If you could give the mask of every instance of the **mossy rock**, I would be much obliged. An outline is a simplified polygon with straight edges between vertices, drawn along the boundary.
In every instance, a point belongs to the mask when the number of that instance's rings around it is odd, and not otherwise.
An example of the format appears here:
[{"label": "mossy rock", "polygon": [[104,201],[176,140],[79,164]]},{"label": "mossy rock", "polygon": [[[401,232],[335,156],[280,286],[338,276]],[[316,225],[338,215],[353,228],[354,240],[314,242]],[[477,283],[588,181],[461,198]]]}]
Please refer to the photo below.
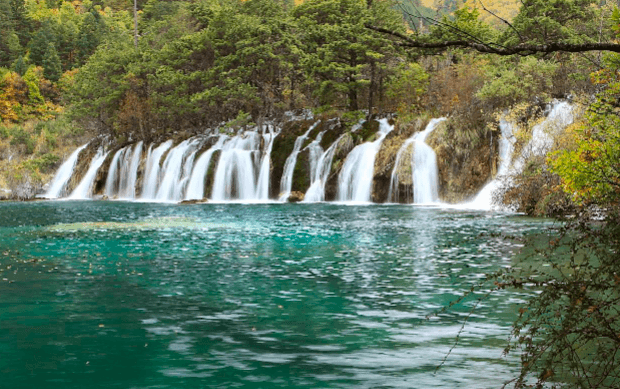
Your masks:
[{"label": "mossy rock", "polygon": [[[452,203],[462,202],[474,197],[491,179],[497,163],[498,136],[493,136],[493,143],[490,139],[476,139],[472,140],[463,135],[467,130],[471,134],[475,134],[477,130],[469,130],[460,128],[458,123],[449,120],[442,123],[427,137],[426,142],[436,151],[439,174],[439,196],[442,201]],[[486,135],[491,134],[487,131]]]},{"label": "mossy rock", "polygon": [[303,120],[301,121],[290,121],[285,123],[279,135],[274,140],[271,155],[271,178],[269,194],[271,198],[277,198],[280,191],[280,183],[282,178],[285,162],[294,149],[294,145],[297,138],[305,133],[316,121],[310,120]]},{"label": "mossy rock", "polygon": [[206,175],[205,179],[204,194],[204,198],[211,198],[212,195],[213,185],[215,179],[215,175],[218,163],[221,156],[221,150],[215,150],[212,155]]}]

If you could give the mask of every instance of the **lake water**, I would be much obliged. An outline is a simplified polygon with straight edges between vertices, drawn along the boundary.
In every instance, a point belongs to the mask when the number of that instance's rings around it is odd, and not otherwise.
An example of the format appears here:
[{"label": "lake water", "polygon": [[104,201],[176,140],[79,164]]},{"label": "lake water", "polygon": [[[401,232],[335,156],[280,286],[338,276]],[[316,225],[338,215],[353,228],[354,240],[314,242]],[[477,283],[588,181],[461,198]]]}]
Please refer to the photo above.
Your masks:
[{"label": "lake water", "polygon": [[439,370],[475,300],[471,299],[427,321],[425,317],[457,298],[488,273],[510,264],[519,243],[502,235],[529,235],[547,227],[540,221],[511,215],[391,205],[350,206],[327,204],[215,204],[193,205],[62,201],[27,203],[0,203],[0,388],[497,388],[518,370],[518,356],[501,357],[521,295],[505,291],[481,302],[470,316],[458,343]]}]

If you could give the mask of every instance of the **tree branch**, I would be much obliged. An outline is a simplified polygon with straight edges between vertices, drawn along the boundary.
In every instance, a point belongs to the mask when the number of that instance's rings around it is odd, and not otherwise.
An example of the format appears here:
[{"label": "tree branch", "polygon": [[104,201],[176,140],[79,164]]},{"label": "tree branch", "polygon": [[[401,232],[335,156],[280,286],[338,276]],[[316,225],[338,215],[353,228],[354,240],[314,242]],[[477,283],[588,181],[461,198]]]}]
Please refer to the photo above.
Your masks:
[{"label": "tree branch", "polygon": [[527,44],[523,43],[510,47],[495,47],[480,43],[463,40],[456,40],[433,42],[424,42],[412,39],[401,33],[370,25],[366,25],[367,28],[397,38],[401,40],[400,45],[404,47],[426,49],[436,49],[441,50],[453,47],[466,48],[472,49],[482,53],[496,54],[504,56],[517,55],[527,55],[539,53],[567,52],[578,53],[593,51],[606,51],[620,53],[620,44],[614,43],[589,43],[575,44],[560,42],[553,42],[546,44]]}]

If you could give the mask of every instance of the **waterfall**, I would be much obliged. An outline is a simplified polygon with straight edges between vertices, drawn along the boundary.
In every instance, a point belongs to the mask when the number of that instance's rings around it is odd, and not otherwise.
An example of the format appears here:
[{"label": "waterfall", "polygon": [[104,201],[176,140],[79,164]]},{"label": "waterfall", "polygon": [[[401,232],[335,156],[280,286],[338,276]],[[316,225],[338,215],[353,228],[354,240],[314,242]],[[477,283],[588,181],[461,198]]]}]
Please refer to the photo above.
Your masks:
[{"label": "waterfall", "polygon": [[69,197],[69,199],[89,199],[92,195],[92,188],[98,171],[105,160],[109,152],[104,152],[104,149],[99,149],[97,153],[91,162],[89,168],[87,172],[80,183],[74,190]]},{"label": "waterfall", "polygon": [[181,199],[182,187],[182,181],[185,175],[191,170],[191,166],[187,169],[183,169],[184,163],[193,165],[193,158],[197,150],[197,141],[193,139],[187,139],[172,149],[169,152],[163,164],[162,170],[163,176],[161,183],[157,191],[155,198],[160,201],[177,201]]},{"label": "waterfall", "polygon": [[105,195],[110,198],[114,197],[116,188],[116,184],[118,180],[117,170],[119,169],[119,162],[122,158],[127,150],[127,147],[120,149],[114,155],[109,168],[105,186]]},{"label": "waterfall", "polygon": [[291,191],[292,185],[293,175],[297,160],[297,158],[303,144],[311,132],[320,123],[320,119],[312,125],[305,133],[297,138],[295,142],[294,147],[292,152],[287,159],[284,166],[283,173],[280,185],[280,192],[279,201],[287,201]]},{"label": "waterfall", "polygon": [[501,133],[501,137],[499,143],[499,165],[497,173],[494,179],[486,185],[483,188],[476,196],[472,202],[468,204],[468,207],[475,209],[486,209],[490,210],[492,207],[493,201],[492,197],[496,189],[500,186],[502,179],[508,175],[513,157],[514,145],[516,140],[513,134],[513,125],[505,120],[505,119],[501,117],[499,126]]},{"label": "waterfall", "polygon": [[338,193],[337,197],[339,201],[367,202],[371,201],[371,195],[372,183],[374,175],[374,164],[376,155],[386,135],[393,130],[393,126],[389,124],[387,119],[380,119],[379,137],[375,141],[364,143],[355,147],[349,154],[346,159],[340,172],[338,179]]},{"label": "waterfall", "polygon": [[321,131],[317,136],[307,147],[309,154],[309,163],[310,167],[309,176],[311,180],[311,185],[316,175],[318,164],[319,159],[324,151],[320,144],[325,131]]},{"label": "waterfall", "polygon": [[[400,181],[399,170],[401,168],[402,160],[404,156],[408,149],[412,147],[414,141],[413,136],[405,141],[398,151],[396,157],[390,180],[390,185],[387,200],[397,204],[399,201],[399,190],[398,186]],[[413,150],[411,155],[413,158]],[[413,166],[413,163],[409,164]],[[410,172],[413,173],[413,170]]]},{"label": "waterfall", "polygon": [[[331,167],[336,148],[340,141],[346,134],[343,134],[325,151],[319,154],[322,149],[319,144],[320,140],[314,142],[309,145],[310,149],[311,163],[311,173],[314,169],[314,174],[311,175],[311,185],[305,194],[303,202],[319,202],[324,201],[325,193],[325,185],[331,171]],[[318,154],[318,158],[315,163],[313,160]],[[322,137],[321,133],[317,138]]]},{"label": "waterfall", "polygon": [[438,201],[438,169],[436,155],[433,149],[424,142],[426,138],[436,127],[441,122],[446,118],[440,118],[431,120],[424,131],[418,133],[413,136],[414,146],[414,155],[412,159],[413,180],[414,192],[414,203],[421,204],[433,203]]},{"label": "waterfall", "polygon": [[260,166],[259,176],[258,178],[255,198],[260,201],[267,201],[269,197],[270,170],[271,164],[271,154],[276,133],[271,125],[268,125],[269,134],[264,133],[263,136],[264,143],[267,145],[266,150],[263,154]]},{"label": "waterfall", "polygon": [[259,142],[257,132],[248,132],[243,135],[238,135],[228,141],[223,147],[215,174],[212,195],[212,200],[217,201],[224,201],[233,199],[246,200],[253,200],[256,193],[255,188],[255,176],[253,158],[252,154],[256,152]]},{"label": "waterfall", "polygon": [[66,186],[70,179],[72,175],[80,153],[88,145],[86,144],[81,146],[73,152],[65,162],[61,165],[54,178],[51,184],[49,189],[45,195],[46,198],[54,199],[62,196]]},{"label": "waterfall", "polygon": [[169,140],[156,147],[151,153],[152,145],[149,149],[149,153],[148,153],[145,166],[146,166],[141,194],[141,199],[155,199],[160,177],[160,161],[163,155],[169,150],[173,143],[173,140]]},{"label": "waterfall", "polygon": [[135,199],[135,193],[138,170],[142,154],[143,141],[139,141],[135,147],[133,153],[130,153],[130,148],[124,153],[125,159],[121,164],[120,175],[120,180],[118,193],[118,197],[124,199]]},{"label": "waterfall", "polygon": [[569,102],[554,100],[549,107],[549,112],[547,116],[543,121],[532,128],[532,133],[530,141],[523,149],[520,156],[514,163],[513,168],[514,172],[521,172],[525,166],[526,161],[530,158],[536,156],[544,156],[553,146],[554,137],[560,130],[565,128],[573,122],[573,107]]},{"label": "waterfall", "polygon": [[[240,133],[227,141],[223,146],[215,173],[211,199],[218,202],[234,200],[249,201],[261,201],[268,200],[271,154],[273,143],[277,133],[272,126],[267,126],[261,137],[257,131],[248,131],[244,133]],[[264,146],[261,151],[261,138]]]},{"label": "waterfall", "polygon": [[571,124],[573,120],[573,107],[569,102],[555,100],[550,106],[548,116],[540,123],[533,127],[530,141],[522,150],[521,154],[513,161],[514,144],[516,140],[513,134],[513,125],[502,118],[500,122],[501,137],[500,141],[499,158],[500,162],[497,173],[493,180],[484,186],[472,202],[463,205],[467,208],[485,210],[491,210],[493,206],[493,194],[499,187],[503,180],[510,179],[510,177],[521,172],[529,158],[536,156],[544,156],[553,147],[553,136],[560,130]]},{"label": "waterfall", "polygon": [[204,198],[204,189],[205,181],[212,157],[215,151],[221,150],[224,143],[228,138],[226,135],[221,135],[218,139],[217,143],[201,155],[196,162],[188,184],[185,199],[188,200],[200,200]]},{"label": "waterfall", "polygon": [[413,203],[432,203],[438,201],[438,171],[435,152],[425,142],[426,137],[435,129],[437,125],[447,118],[436,118],[430,120],[424,131],[418,132],[404,142],[397,153],[394,167],[392,171],[388,196],[388,201],[398,202],[399,188],[399,184],[401,177],[399,177],[399,170],[402,166],[402,161],[408,149],[412,147],[411,164],[411,182],[413,186]]}]

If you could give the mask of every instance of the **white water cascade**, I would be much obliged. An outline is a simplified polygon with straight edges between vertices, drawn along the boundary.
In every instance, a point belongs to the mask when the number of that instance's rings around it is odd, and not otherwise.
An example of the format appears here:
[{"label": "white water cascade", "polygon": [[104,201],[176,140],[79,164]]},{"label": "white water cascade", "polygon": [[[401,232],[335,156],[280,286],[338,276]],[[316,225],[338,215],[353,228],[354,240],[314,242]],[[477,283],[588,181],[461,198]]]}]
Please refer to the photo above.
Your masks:
[{"label": "white water cascade", "polygon": [[432,119],[427,126],[424,131],[418,133],[413,136],[414,146],[414,154],[412,160],[413,168],[414,204],[427,204],[437,202],[439,198],[438,193],[438,169],[436,155],[433,149],[424,142],[426,138],[444,118]]},{"label": "white water cascade", "polygon": [[221,150],[224,143],[229,137],[225,135],[221,135],[218,139],[217,143],[210,148],[200,156],[196,162],[187,186],[185,200],[200,200],[204,198],[204,189],[205,181],[212,157],[216,150]]},{"label": "white water cascade", "polygon": [[109,167],[108,173],[105,186],[105,194],[108,198],[112,198],[115,194],[116,187],[116,183],[118,180],[117,170],[119,169],[119,160],[121,160],[124,154],[127,150],[127,146],[117,151],[113,157]]},{"label": "white water cascade", "polygon": [[502,118],[499,125],[501,133],[501,137],[499,143],[499,165],[497,173],[493,180],[486,185],[476,196],[472,202],[467,205],[473,209],[489,210],[492,208],[493,200],[492,196],[500,185],[503,179],[509,175],[511,165],[513,156],[514,146],[516,139],[513,134],[513,125],[509,122]]},{"label": "white water cascade", "polygon": [[283,173],[281,180],[280,187],[280,192],[279,201],[287,201],[291,191],[294,171],[296,164],[298,155],[301,150],[301,148],[312,130],[314,130],[320,122],[320,120],[312,125],[304,134],[300,136],[295,140],[294,147],[292,152],[287,159],[284,166]]},{"label": "white water cascade", "polygon": [[512,169],[516,172],[521,172],[525,166],[526,161],[530,158],[536,156],[544,156],[552,148],[554,140],[554,136],[573,122],[573,107],[569,102],[554,100],[550,106],[548,115],[543,121],[532,128],[532,133],[530,141],[523,149],[520,156],[515,161]]},{"label": "white water cascade", "polygon": [[338,192],[337,197],[338,201],[368,202],[371,201],[371,192],[374,173],[374,164],[376,155],[385,137],[393,130],[393,126],[388,123],[388,119],[381,119],[378,133],[378,137],[375,141],[364,143],[355,147],[349,154],[346,159],[340,172],[338,179]]},{"label": "white water cascade", "polygon": [[146,169],[144,176],[141,197],[143,199],[155,199],[159,182],[161,169],[160,166],[160,161],[163,155],[169,150],[173,143],[173,140],[168,140],[154,149],[150,146],[145,165]]},{"label": "white water cascade", "polygon": [[552,148],[554,135],[573,122],[573,107],[569,102],[556,100],[550,105],[547,117],[540,123],[533,127],[530,141],[522,150],[521,154],[513,161],[514,144],[516,140],[513,134],[513,125],[502,118],[500,122],[501,134],[499,156],[500,162],[496,176],[477,194],[473,201],[467,203],[462,206],[469,209],[490,210],[494,208],[493,201],[493,195],[503,180],[510,180],[510,177],[521,172],[525,166],[526,161],[530,158],[536,156],[544,156]]},{"label": "white water cascade", "polygon": [[54,199],[58,198],[62,196],[64,191],[67,184],[71,178],[80,153],[88,145],[86,144],[81,146],[73,152],[65,162],[61,165],[54,178],[51,184],[49,189],[45,195],[46,198]]},{"label": "white water cascade", "polygon": [[94,183],[97,173],[105,160],[109,152],[104,152],[104,149],[99,149],[97,153],[91,162],[88,170],[82,180],[77,187],[76,187],[68,198],[71,199],[86,199],[91,198],[92,194],[92,187]]},{"label": "white water cascade", "polygon": [[319,144],[323,134],[321,133],[314,142],[309,145],[310,149],[311,180],[311,184],[308,190],[306,191],[303,202],[320,202],[324,201],[325,195],[325,184],[331,172],[331,167],[336,148],[340,142],[344,135],[340,136],[327,150],[321,153],[322,149]]},{"label": "white water cascade", "polygon": [[163,164],[162,170],[163,176],[155,197],[159,201],[177,201],[181,200],[185,182],[191,172],[193,165],[193,160],[197,151],[198,143],[195,139],[189,139],[182,142],[171,150],[168,154]]},{"label": "white water cascade", "polygon": [[[267,126],[263,131],[262,137],[257,131],[248,131],[244,133],[240,133],[227,141],[223,146],[215,173],[211,199],[217,202],[234,200],[241,201],[268,201],[271,154],[274,140],[278,133],[271,126]],[[261,151],[261,139],[265,145]]]},{"label": "white water cascade", "polygon": [[275,137],[277,134],[272,126],[268,126],[269,133],[263,133],[263,140],[266,145],[266,150],[263,154],[261,161],[259,175],[257,183],[256,194],[255,198],[260,201],[265,201],[269,200],[269,191],[271,160],[271,154]]},{"label": "white water cascade", "polygon": [[[413,145],[414,139],[412,137],[407,139],[399,149],[397,153],[394,165],[391,176],[390,183],[387,200],[390,202],[397,203],[399,202],[399,188],[398,188],[400,181],[399,169],[401,168],[402,161],[408,149],[411,149],[411,155],[412,159],[411,164],[411,172],[413,172]],[[407,195],[410,195],[410,192],[407,192]]]},{"label": "white water cascade", "polygon": [[436,128],[438,124],[446,120],[446,118],[436,118],[430,120],[424,131],[418,132],[404,142],[397,154],[393,170],[391,175],[390,186],[388,193],[388,201],[398,202],[398,188],[400,180],[399,173],[403,158],[408,149],[412,148],[411,155],[411,180],[413,187],[413,202],[420,204],[437,202],[438,198],[438,171],[435,152],[425,142],[426,137]]},{"label": "white water cascade", "polygon": [[125,153],[125,159],[121,163],[118,197],[124,199],[131,199],[135,198],[135,190],[139,166],[142,154],[143,142],[141,141],[136,144],[132,154],[129,147]]}]

